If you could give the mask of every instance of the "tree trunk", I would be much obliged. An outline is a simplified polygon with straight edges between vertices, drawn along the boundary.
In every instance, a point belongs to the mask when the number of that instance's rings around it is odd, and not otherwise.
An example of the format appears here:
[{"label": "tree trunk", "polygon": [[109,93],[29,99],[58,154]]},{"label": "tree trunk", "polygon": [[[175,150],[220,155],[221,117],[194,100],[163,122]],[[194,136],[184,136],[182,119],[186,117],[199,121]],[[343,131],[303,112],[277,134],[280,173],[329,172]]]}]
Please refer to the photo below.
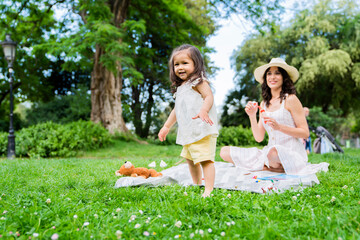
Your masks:
[{"label": "tree trunk", "polygon": [[[105,50],[97,45],[94,60],[94,65],[91,77],[91,102],[92,106],[91,115],[91,120],[95,122],[100,122],[108,129],[110,133],[119,132],[128,132],[125,122],[122,115],[121,90],[122,90],[122,70],[120,62],[117,65],[118,73],[115,75],[101,64],[100,59]],[[114,25],[119,28],[126,18],[126,13],[129,6],[130,0],[109,0],[108,3],[114,15]]]}]

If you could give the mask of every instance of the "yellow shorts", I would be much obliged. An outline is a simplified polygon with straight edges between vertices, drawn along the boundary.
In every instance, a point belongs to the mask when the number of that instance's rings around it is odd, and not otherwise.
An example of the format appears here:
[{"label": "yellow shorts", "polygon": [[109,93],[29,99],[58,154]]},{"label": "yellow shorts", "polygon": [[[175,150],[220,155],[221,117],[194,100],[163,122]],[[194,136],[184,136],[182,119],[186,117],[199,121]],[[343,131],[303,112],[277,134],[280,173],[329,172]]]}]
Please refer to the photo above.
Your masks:
[{"label": "yellow shorts", "polygon": [[209,135],[196,142],[190,144],[184,145],[181,153],[180,156],[193,161],[195,165],[196,164],[201,162],[210,160],[210,161],[214,162],[215,158],[216,148],[216,144],[217,138],[211,135]]}]

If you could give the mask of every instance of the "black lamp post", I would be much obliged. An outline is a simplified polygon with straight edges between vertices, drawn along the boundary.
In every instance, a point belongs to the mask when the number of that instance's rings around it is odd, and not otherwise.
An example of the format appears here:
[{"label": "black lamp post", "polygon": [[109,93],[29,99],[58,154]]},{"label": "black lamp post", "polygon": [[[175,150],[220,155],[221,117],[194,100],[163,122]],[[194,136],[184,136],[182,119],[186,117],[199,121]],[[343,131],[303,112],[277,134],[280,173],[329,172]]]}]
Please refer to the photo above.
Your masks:
[{"label": "black lamp post", "polygon": [[12,87],[13,81],[13,64],[15,57],[16,47],[17,43],[11,40],[11,38],[10,34],[6,34],[5,40],[1,44],[3,48],[4,52],[5,59],[7,60],[8,64],[9,77],[10,89],[10,123],[8,141],[8,148],[7,157],[10,158],[15,158],[15,138],[13,126],[13,85]]}]

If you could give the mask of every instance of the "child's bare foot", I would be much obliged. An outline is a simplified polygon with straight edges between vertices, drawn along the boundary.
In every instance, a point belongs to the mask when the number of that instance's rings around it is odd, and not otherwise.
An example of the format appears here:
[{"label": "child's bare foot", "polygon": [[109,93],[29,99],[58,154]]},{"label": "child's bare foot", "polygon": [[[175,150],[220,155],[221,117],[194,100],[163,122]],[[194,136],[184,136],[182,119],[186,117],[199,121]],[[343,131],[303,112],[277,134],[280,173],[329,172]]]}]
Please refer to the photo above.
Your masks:
[{"label": "child's bare foot", "polygon": [[203,198],[210,197],[211,196],[211,192],[213,191],[206,191],[206,189],[202,195]]}]

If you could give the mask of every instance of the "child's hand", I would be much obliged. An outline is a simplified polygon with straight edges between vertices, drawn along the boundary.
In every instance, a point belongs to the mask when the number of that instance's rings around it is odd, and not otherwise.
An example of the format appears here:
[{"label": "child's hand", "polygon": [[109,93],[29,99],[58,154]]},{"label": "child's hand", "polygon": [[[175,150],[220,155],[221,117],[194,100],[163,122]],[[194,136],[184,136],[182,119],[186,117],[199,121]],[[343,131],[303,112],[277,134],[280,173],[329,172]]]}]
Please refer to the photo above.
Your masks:
[{"label": "child's hand", "polygon": [[166,137],[169,132],[170,129],[168,127],[164,126],[165,127],[162,127],[158,134],[159,139],[161,142],[166,140]]},{"label": "child's hand", "polygon": [[246,106],[245,109],[245,111],[249,117],[250,116],[256,115],[256,113],[258,109],[258,103],[256,102],[249,101]]},{"label": "child's hand", "polygon": [[205,122],[210,124],[212,127],[213,123],[212,121],[209,117],[208,114],[205,110],[201,110],[199,114],[198,114],[194,117],[191,119],[195,119],[199,118],[203,121],[205,121]]}]

